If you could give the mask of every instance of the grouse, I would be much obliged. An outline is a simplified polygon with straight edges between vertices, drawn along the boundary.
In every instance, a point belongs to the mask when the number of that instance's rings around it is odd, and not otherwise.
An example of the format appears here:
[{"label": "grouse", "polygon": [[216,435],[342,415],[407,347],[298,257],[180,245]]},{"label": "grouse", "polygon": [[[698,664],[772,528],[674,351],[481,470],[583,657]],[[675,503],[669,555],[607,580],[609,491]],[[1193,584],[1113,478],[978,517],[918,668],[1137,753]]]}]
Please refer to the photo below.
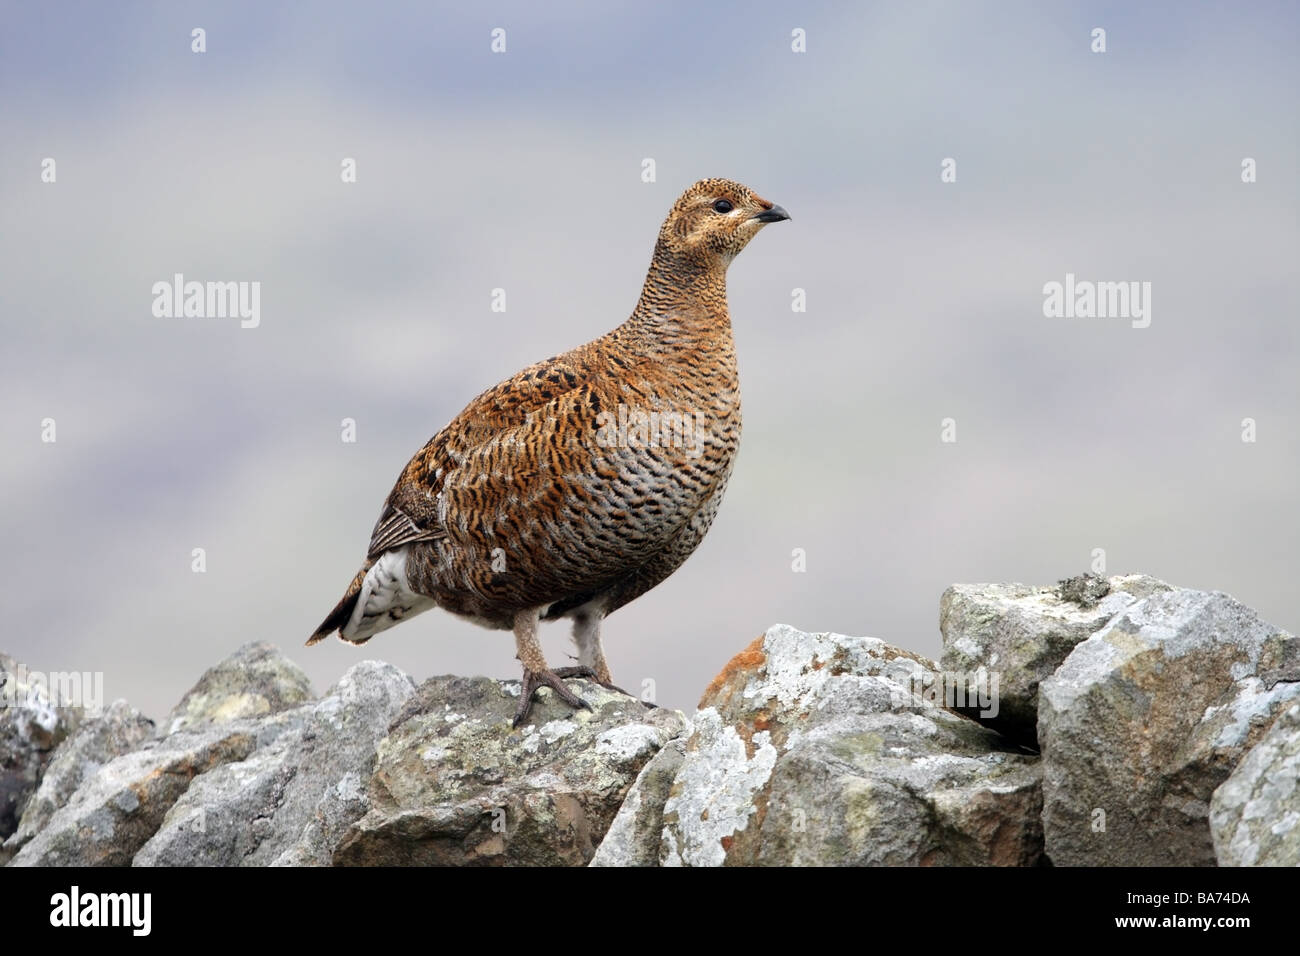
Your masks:
[{"label": "grouse", "polygon": [[[409,460],[383,506],[361,568],[338,603],[307,642],[312,645],[337,631],[342,640],[355,644],[434,606],[492,629],[512,629],[524,673],[515,726],[526,720],[536,690],[547,686],[572,708],[589,706],[565,685],[564,678],[586,677],[615,690],[600,639],[602,619],[667,579],[696,549],[714,519],[730,476],[742,428],[739,383],[726,290],[726,270],[733,259],[766,224],[790,219],[786,211],[733,180],[707,179],[691,185],[674,204],[660,230],[640,299],[628,320],[598,339],[527,368],[481,394]],[[550,669],[537,638],[538,622],[570,617],[579,667]]]}]

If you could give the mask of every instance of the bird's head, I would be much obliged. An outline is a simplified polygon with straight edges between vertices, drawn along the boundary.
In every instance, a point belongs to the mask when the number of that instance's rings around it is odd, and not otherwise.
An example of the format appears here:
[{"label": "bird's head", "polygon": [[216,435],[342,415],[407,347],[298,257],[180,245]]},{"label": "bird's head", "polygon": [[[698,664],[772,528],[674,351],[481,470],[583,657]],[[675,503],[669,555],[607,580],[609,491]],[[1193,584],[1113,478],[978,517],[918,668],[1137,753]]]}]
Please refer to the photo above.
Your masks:
[{"label": "bird's head", "polygon": [[707,268],[726,268],[731,261],[766,224],[791,218],[783,208],[759,196],[746,186],[731,180],[714,178],[702,180],[689,187],[674,204],[660,231],[657,253]]}]

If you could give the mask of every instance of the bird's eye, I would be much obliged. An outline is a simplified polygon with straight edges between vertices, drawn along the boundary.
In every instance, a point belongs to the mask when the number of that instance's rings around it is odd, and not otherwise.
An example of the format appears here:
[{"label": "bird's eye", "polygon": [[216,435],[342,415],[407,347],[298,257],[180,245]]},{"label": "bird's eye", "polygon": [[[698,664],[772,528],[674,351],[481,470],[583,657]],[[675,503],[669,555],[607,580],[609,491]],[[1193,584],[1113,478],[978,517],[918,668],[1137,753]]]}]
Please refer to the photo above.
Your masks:
[{"label": "bird's eye", "polygon": [[721,214],[729,213],[733,208],[733,204],[729,201],[725,199],[719,199],[713,203],[712,209]]}]

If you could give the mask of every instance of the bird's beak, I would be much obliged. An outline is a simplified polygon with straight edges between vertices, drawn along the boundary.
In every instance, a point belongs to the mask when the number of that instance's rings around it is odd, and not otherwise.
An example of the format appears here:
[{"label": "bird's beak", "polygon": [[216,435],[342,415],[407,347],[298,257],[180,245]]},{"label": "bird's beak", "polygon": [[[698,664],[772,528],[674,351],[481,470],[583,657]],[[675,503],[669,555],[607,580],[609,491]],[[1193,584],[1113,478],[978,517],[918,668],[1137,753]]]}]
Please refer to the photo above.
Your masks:
[{"label": "bird's beak", "polygon": [[752,220],[756,220],[762,223],[768,223],[789,220],[791,217],[781,205],[772,204],[769,208],[751,217]]}]

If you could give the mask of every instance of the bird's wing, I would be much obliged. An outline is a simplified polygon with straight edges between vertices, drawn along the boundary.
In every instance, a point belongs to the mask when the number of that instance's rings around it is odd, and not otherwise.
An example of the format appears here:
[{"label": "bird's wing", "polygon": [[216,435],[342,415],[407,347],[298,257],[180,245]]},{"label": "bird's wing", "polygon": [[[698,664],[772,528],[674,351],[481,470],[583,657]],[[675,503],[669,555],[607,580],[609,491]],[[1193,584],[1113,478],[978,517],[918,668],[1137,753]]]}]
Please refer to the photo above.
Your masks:
[{"label": "bird's wing", "polygon": [[371,559],[409,543],[445,539],[443,496],[445,484],[478,449],[500,446],[503,436],[539,417],[545,419],[547,407],[556,408],[563,397],[589,387],[589,369],[573,352],[534,364],[509,379],[483,392],[411,459],[386,500],[372,534],[366,558]]},{"label": "bird's wing", "polygon": [[450,541],[452,578],[479,593],[518,606],[542,604],[578,590],[598,589],[623,572],[626,561],[637,561],[638,547],[648,544],[620,535],[611,490],[620,477],[597,439],[597,413],[585,392],[575,391],[558,397],[522,422],[469,449],[460,464],[447,478],[443,490],[445,529]]},{"label": "bird's wing", "polygon": [[367,554],[368,559],[372,559],[386,552],[417,541],[437,540],[445,536],[441,529],[434,527],[423,527],[410,515],[389,501],[385,505],[373,530]]},{"label": "bird's wing", "polygon": [[698,507],[691,498],[708,479],[707,470],[686,446],[647,446],[623,439],[612,428],[619,406],[659,401],[645,367],[626,362],[605,374],[592,374],[592,384],[565,391],[529,413],[524,420],[467,449],[441,488],[444,529],[449,539],[447,576],[481,595],[518,607],[546,604],[559,596],[594,593],[623,578],[662,550]]}]

